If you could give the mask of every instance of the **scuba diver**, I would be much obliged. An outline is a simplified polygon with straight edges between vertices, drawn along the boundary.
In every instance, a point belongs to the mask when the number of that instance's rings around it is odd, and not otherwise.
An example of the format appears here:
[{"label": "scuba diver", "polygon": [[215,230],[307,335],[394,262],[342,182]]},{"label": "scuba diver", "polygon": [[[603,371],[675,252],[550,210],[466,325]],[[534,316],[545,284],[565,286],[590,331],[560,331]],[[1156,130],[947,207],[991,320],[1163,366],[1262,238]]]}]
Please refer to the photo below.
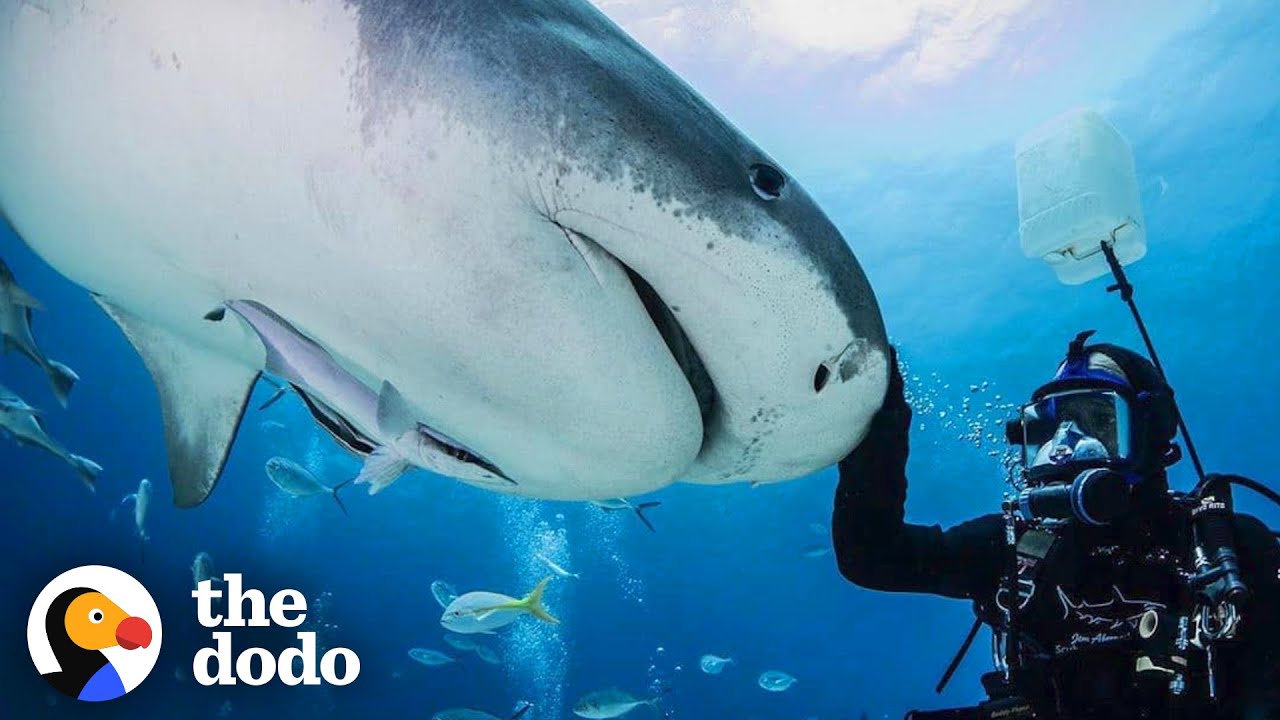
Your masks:
[{"label": "scuba diver", "polygon": [[1063,720],[1280,718],[1280,542],[1259,519],[1232,511],[1231,485],[1247,486],[1280,503],[1280,496],[1246,477],[1210,474],[1190,493],[1170,492],[1165,470],[1182,456],[1175,441],[1180,420],[1172,391],[1155,365],[1141,354],[1110,344],[1088,344],[1091,331],[1077,335],[1052,380],[1034,392],[1005,431],[1020,455],[1015,489],[1000,511],[948,528],[904,523],[910,412],[894,350],[888,392],[865,440],[840,462],[831,529],[839,570],[850,582],[874,590],[933,594],[972,601],[978,619],[938,689],[950,678],[982,623],[992,627],[994,670],[982,677],[989,699],[972,708],[908,713],[907,718],[1034,718]]}]

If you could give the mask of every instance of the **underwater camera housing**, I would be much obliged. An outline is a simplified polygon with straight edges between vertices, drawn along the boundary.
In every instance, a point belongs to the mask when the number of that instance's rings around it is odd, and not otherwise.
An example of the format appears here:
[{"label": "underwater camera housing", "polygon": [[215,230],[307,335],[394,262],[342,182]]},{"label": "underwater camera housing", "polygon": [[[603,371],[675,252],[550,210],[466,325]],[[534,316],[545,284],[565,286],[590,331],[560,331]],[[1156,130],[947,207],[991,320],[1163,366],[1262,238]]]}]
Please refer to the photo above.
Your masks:
[{"label": "underwater camera housing", "polygon": [[1128,143],[1115,127],[1099,114],[1089,110],[1076,110],[1054,118],[1024,135],[1015,145],[1020,241],[1024,255],[1046,261],[1064,284],[1077,285],[1108,273],[1109,263],[1099,246],[1101,240],[1110,239],[1113,252],[1123,265],[1135,262],[1146,254],[1147,244],[1134,161]]}]

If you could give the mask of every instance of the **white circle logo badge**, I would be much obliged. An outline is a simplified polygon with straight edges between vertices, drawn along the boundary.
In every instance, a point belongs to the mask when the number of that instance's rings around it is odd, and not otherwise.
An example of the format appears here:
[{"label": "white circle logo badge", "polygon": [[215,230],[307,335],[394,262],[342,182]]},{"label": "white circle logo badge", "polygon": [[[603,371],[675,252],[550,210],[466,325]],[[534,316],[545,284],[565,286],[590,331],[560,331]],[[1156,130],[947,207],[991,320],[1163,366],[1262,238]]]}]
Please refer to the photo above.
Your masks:
[{"label": "white circle logo badge", "polygon": [[99,702],[121,697],[138,687],[154,668],[160,652],[162,629],[158,608],[147,590],[131,576],[114,568],[103,566],[82,566],[62,574],[49,583],[36,599],[29,618],[27,632],[29,649],[36,668],[50,685],[63,694],[82,701]]}]

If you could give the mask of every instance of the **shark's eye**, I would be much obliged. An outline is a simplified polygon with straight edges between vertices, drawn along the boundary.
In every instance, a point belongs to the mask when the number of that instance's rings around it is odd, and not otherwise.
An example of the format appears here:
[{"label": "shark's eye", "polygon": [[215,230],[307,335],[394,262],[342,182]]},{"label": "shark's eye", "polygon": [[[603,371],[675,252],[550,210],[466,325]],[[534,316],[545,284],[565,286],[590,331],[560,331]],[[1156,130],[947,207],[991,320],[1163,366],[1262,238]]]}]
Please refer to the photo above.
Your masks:
[{"label": "shark's eye", "polygon": [[94,624],[100,624],[106,618],[102,610],[94,608],[96,609],[91,610],[89,614],[89,621]]},{"label": "shark's eye", "polygon": [[780,170],[768,164],[758,163],[752,165],[749,169],[749,175],[753,188],[758,196],[765,200],[770,201],[778,199],[781,195],[786,184],[786,178]]}]

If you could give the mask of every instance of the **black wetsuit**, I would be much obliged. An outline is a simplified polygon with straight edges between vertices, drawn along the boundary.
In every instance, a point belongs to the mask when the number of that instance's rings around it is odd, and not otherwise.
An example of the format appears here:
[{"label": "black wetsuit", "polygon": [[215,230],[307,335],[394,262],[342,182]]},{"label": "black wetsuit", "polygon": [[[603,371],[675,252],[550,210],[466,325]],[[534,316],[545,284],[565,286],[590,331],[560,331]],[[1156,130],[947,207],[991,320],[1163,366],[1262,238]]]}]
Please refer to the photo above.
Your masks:
[{"label": "black wetsuit", "polygon": [[[1028,664],[1028,673],[1017,689],[1035,705],[1039,718],[1108,720],[1121,718],[1280,719],[1280,545],[1266,527],[1253,516],[1236,515],[1235,542],[1252,599],[1242,608],[1245,619],[1238,642],[1215,654],[1220,702],[1208,705],[1203,653],[1195,653],[1183,711],[1170,707],[1166,683],[1135,683],[1136,621],[1146,610],[1177,605],[1183,595],[1162,553],[1188,558],[1189,530],[1162,490],[1149,501],[1143,524],[1108,530],[1073,526],[1064,531],[1036,574],[1037,588],[1016,622],[1027,651],[1044,659]],[[896,373],[883,409],[876,415],[869,437],[839,465],[840,477],[833,512],[833,536],[840,572],[853,583],[875,590],[925,593],[972,600],[980,617],[993,617],[995,598],[1011,567],[1002,515],[985,515],[949,529],[905,523],[907,439],[911,413],[902,397],[901,380]],[[1153,479],[1152,486],[1163,486],[1163,477]]]}]

